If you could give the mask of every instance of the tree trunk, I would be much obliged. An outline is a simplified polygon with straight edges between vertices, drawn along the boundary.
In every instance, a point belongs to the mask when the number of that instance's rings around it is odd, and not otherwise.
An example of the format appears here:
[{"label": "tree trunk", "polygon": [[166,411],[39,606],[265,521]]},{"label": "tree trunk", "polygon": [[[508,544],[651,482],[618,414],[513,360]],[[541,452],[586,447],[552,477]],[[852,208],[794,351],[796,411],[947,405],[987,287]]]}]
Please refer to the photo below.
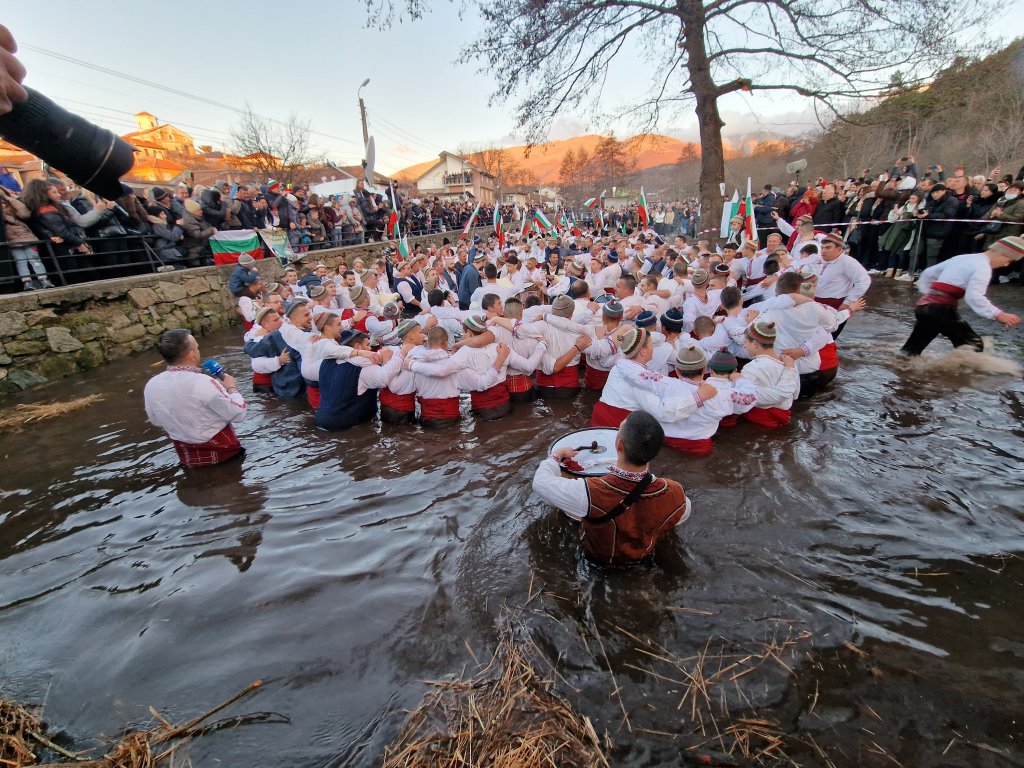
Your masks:
[{"label": "tree trunk", "polygon": [[704,9],[701,0],[689,0],[683,20],[686,31],[684,44],[687,52],[687,66],[690,83],[690,90],[695,99],[701,144],[701,169],[699,187],[701,211],[700,230],[718,231],[722,207],[722,197],[720,185],[724,180],[724,150],[721,130],[724,125],[719,112],[717,102],[720,92],[712,77],[704,37]]}]

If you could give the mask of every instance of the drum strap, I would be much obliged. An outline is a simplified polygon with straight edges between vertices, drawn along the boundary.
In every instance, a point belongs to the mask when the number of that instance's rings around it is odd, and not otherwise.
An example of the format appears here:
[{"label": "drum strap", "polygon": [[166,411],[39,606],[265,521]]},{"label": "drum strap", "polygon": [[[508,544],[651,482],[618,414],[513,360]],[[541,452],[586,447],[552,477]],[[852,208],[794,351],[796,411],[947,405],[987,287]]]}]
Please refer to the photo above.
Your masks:
[{"label": "drum strap", "polygon": [[589,510],[585,519],[592,524],[600,524],[610,522],[627,511],[641,496],[654,480],[654,475],[648,472],[620,502],[616,507],[605,515],[599,518],[590,517]]}]

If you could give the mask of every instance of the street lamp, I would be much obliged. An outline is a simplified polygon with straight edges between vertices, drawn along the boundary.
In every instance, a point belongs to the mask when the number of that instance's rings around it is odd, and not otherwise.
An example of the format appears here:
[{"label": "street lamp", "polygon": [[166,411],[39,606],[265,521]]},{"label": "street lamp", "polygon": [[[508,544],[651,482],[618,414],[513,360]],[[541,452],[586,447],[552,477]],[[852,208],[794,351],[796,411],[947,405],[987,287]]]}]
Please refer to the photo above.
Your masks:
[{"label": "street lamp", "polygon": [[360,112],[364,145],[364,148],[368,143],[369,139],[365,106],[364,102],[361,96],[361,90],[370,83],[370,79],[366,78],[362,83],[357,90],[358,101]]}]

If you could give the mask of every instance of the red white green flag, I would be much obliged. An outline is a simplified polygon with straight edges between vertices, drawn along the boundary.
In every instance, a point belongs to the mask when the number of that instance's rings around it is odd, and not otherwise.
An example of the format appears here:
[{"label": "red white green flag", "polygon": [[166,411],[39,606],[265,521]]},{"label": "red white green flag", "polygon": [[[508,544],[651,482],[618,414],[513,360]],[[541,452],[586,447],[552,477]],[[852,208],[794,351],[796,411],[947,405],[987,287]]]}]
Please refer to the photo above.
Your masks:
[{"label": "red white green flag", "polygon": [[494,230],[498,239],[499,249],[504,250],[504,240],[503,223],[499,206],[496,202],[494,205],[493,222]]},{"label": "red white green flag", "polygon": [[209,240],[215,265],[221,265],[237,263],[239,256],[246,254],[250,255],[255,259],[262,259],[264,254],[263,247],[255,230],[227,230],[220,231]]},{"label": "red white green flag", "polygon": [[743,228],[747,240],[757,241],[758,237],[751,192],[751,180],[748,176],[748,187],[742,215],[744,220]]},{"label": "red white green flag", "polygon": [[548,231],[552,229],[552,225],[550,221],[543,212],[539,208],[534,211],[532,219],[535,225],[539,230]]},{"label": "red white green flag", "polygon": [[468,237],[469,233],[473,228],[481,209],[480,203],[478,202],[466,224],[460,239],[464,239]]},{"label": "red white green flag", "polygon": [[639,202],[637,210],[641,225],[644,229],[648,226],[649,216],[646,199],[643,187],[641,187]]},{"label": "red white green flag", "polygon": [[598,198],[594,197],[587,199],[584,203],[584,207],[588,209],[593,209],[597,207],[598,203]]}]

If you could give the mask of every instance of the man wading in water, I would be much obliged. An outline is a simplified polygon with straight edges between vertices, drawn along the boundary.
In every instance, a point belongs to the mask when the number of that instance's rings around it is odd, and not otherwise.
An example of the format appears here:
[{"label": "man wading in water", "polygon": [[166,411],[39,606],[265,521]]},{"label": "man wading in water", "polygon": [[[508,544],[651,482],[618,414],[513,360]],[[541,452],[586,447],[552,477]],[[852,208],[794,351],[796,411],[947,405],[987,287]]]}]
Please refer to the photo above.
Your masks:
[{"label": "man wading in water", "polygon": [[580,523],[580,537],[584,555],[593,563],[604,566],[624,566],[649,560],[659,538],[690,517],[691,503],[679,482],[653,477],[647,466],[657,456],[664,442],[664,432],[660,423],[649,413],[637,410],[631,413],[620,425],[615,443],[618,459],[606,476],[570,479],[561,477],[561,462],[571,459],[579,452],[570,448],[561,448],[538,465],[533,481],[533,490],[545,501]]},{"label": "man wading in water", "polygon": [[985,294],[992,277],[992,269],[1008,266],[1024,257],[1024,237],[1010,236],[992,243],[984,253],[964,254],[942,262],[925,270],[919,277],[918,288],[924,295],[918,300],[915,310],[916,323],[911,335],[900,352],[909,356],[917,356],[940,334],[949,339],[955,347],[970,345],[980,352],[984,350],[982,339],[959,315],[959,305],[962,298],[978,314],[1013,328],[1021,322],[1017,315],[1000,310],[988,300]]}]

